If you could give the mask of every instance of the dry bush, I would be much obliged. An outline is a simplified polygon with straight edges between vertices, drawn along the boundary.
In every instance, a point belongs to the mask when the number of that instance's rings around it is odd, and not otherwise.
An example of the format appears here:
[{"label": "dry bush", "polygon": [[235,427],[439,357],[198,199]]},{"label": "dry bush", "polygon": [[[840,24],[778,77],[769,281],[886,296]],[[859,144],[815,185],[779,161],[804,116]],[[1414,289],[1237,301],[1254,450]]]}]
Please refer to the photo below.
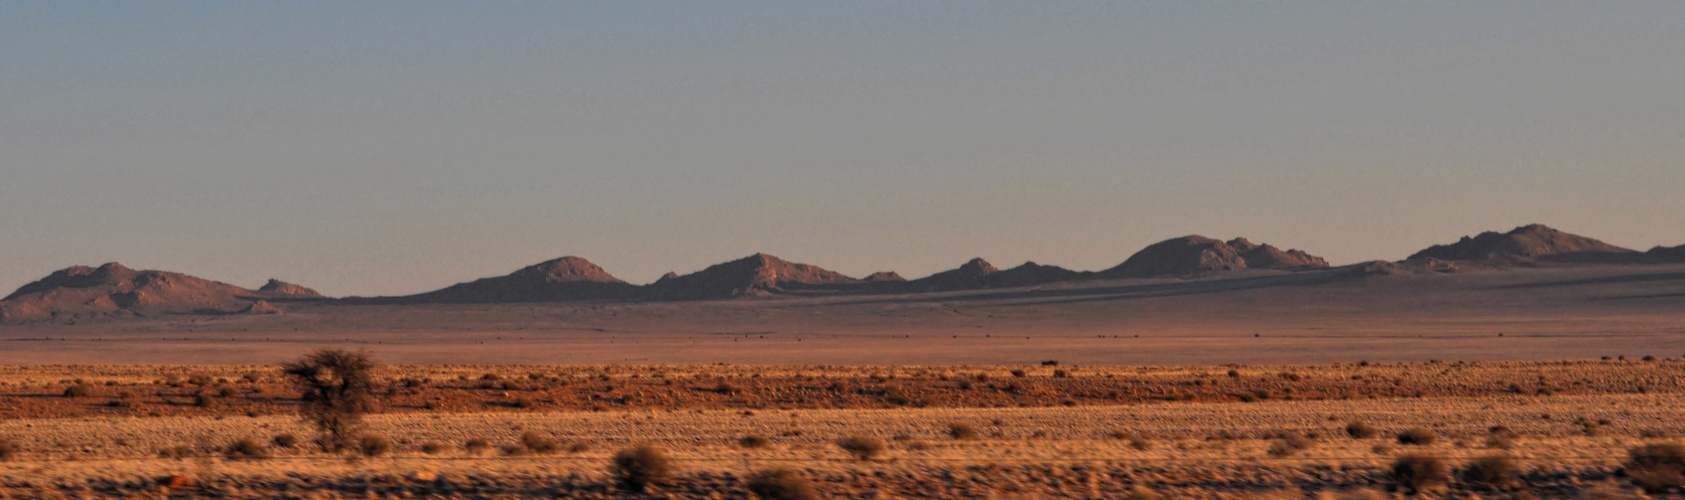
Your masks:
[{"label": "dry bush", "polygon": [[301,391],[300,411],[306,420],[317,426],[325,434],[324,447],[329,451],[340,451],[351,445],[364,415],[374,409],[372,370],[375,366],[366,352],[331,349],[320,349],[283,365],[283,371]]},{"label": "dry bush", "polygon": [[1392,477],[1401,488],[1413,493],[1422,491],[1430,486],[1444,483],[1447,478],[1449,470],[1443,459],[1432,456],[1411,454],[1399,457],[1394,463],[1392,470]]},{"label": "dry bush", "polygon": [[183,445],[170,447],[159,450],[158,455],[160,458],[181,460],[196,455],[191,447]]},{"label": "dry bush", "polygon": [[0,438],[0,462],[9,461],[17,457],[20,453],[20,447],[13,441],[9,439]]},{"label": "dry bush", "polygon": [[622,487],[630,491],[647,491],[649,486],[665,483],[673,471],[670,461],[661,449],[651,444],[643,444],[619,452],[612,460],[610,471]]},{"label": "dry bush", "polygon": [[490,450],[491,446],[490,442],[488,440],[481,438],[471,438],[464,443],[464,449],[471,455],[480,455]]},{"label": "dry bush", "polygon": [[274,445],[285,448],[291,448],[297,445],[299,441],[296,436],[289,434],[281,434],[273,437],[272,442]]},{"label": "dry bush", "polygon": [[1419,445],[1424,446],[1433,444],[1437,439],[1437,435],[1427,429],[1419,427],[1415,427],[1400,433],[1397,437],[1397,443],[1407,445]]},{"label": "dry bush", "polygon": [[738,444],[743,447],[746,448],[756,449],[768,446],[770,443],[769,439],[763,436],[755,435],[746,435],[738,440]]},{"label": "dry bush", "polygon": [[357,449],[363,456],[373,457],[383,455],[389,453],[392,449],[393,445],[389,440],[381,436],[371,435],[365,435],[359,440]]},{"label": "dry bush", "polygon": [[1291,456],[1299,452],[1314,446],[1315,442],[1309,438],[1300,434],[1283,433],[1280,440],[1269,448],[1267,452],[1272,456],[1283,457]]},{"label": "dry bush", "polygon": [[81,384],[76,384],[67,388],[62,392],[62,396],[68,398],[79,398],[89,396],[91,391],[88,386]]},{"label": "dry bush", "polygon": [[978,431],[969,424],[956,422],[949,425],[949,435],[955,439],[964,440],[974,439],[980,436]]},{"label": "dry bush", "polygon": [[560,446],[554,439],[535,432],[526,432],[521,436],[521,440],[526,452],[537,454],[550,454],[559,450]]},{"label": "dry bush", "polygon": [[1487,488],[1500,489],[1508,488],[1514,484],[1520,473],[1520,468],[1514,459],[1503,455],[1491,455],[1478,458],[1468,464],[1462,475],[1464,481]]},{"label": "dry bush", "polygon": [[249,438],[238,438],[227,446],[224,451],[226,456],[231,459],[259,459],[268,457],[268,451],[259,440]]},{"label": "dry bush", "polygon": [[1347,424],[1345,429],[1348,435],[1357,439],[1368,439],[1374,437],[1380,432],[1366,423],[1361,421],[1354,421]]},{"label": "dry bush", "polygon": [[1634,484],[1652,493],[1664,492],[1670,489],[1685,487],[1685,445],[1674,443],[1657,443],[1637,447],[1629,450],[1629,459],[1625,465],[1627,474],[1632,480]]},{"label": "dry bush", "polygon": [[881,453],[885,447],[884,443],[879,440],[873,438],[861,436],[849,436],[837,441],[835,445],[854,456],[857,460],[866,461],[871,460]]},{"label": "dry bush", "polygon": [[796,471],[789,469],[780,468],[758,473],[750,477],[747,484],[747,488],[761,499],[768,500],[814,500],[820,498],[808,480]]},{"label": "dry bush", "polygon": [[428,442],[421,445],[420,449],[424,454],[435,455],[444,452],[447,447],[442,444],[434,442]]}]

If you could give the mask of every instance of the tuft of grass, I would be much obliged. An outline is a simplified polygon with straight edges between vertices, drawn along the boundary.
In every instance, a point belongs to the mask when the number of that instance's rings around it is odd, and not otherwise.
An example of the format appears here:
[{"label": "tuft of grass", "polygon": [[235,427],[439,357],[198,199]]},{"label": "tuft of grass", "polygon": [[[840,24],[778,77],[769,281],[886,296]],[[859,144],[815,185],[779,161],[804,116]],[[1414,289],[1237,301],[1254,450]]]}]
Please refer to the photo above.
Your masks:
[{"label": "tuft of grass", "polygon": [[295,446],[299,443],[299,439],[295,436],[291,434],[281,434],[273,437],[271,441],[275,446],[286,448],[291,448]]},{"label": "tuft of grass", "polygon": [[259,459],[268,457],[268,451],[264,445],[256,439],[248,438],[239,438],[228,445],[224,450],[226,456],[231,459]]},{"label": "tuft of grass", "polygon": [[13,441],[9,439],[0,438],[0,462],[4,462],[9,461],[17,457],[20,453],[20,447]]},{"label": "tuft of grass", "polygon": [[647,491],[650,486],[665,483],[672,473],[671,462],[660,448],[650,444],[643,444],[618,452],[611,462],[610,472],[625,490],[641,492]]},{"label": "tuft of grass", "polygon": [[837,441],[835,445],[854,456],[857,460],[866,461],[871,460],[877,456],[883,451],[885,447],[884,443],[879,440],[873,438],[862,436],[849,436]]},{"label": "tuft of grass", "polygon": [[1625,465],[1627,474],[1636,485],[1652,493],[1660,493],[1676,488],[1685,488],[1685,445],[1674,443],[1658,443],[1636,447],[1629,450],[1629,458]]},{"label": "tuft of grass", "polygon": [[799,473],[790,469],[780,468],[761,472],[755,474],[748,479],[747,488],[758,497],[764,500],[816,500],[820,497],[808,480]]},{"label": "tuft of grass", "polygon": [[537,454],[549,454],[554,453],[560,449],[560,445],[553,439],[549,437],[536,432],[525,432],[521,437],[521,442],[527,452]]},{"label": "tuft of grass", "polygon": [[490,442],[488,440],[481,438],[471,438],[464,443],[464,449],[471,455],[481,455],[490,450],[491,446]]},{"label": "tuft of grass", "polygon": [[1431,486],[1444,483],[1448,476],[1449,470],[1444,460],[1433,456],[1414,454],[1402,456],[1395,460],[1391,472],[1393,478],[1401,488],[1413,493],[1418,493]]},{"label": "tuft of grass", "polygon": [[738,440],[738,443],[741,447],[753,449],[764,448],[770,444],[770,440],[764,436],[756,435],[745,435]]},{"label": "tuft of grass", "polygon": [[1372,438],[1378,435],[1379,431],[1362,421],[1355,421],[1348,423],[1345,429],[1347,434],[1353,438],[1358,439],[1367,439]]},{"label": "tuft of grass", "polygon": [[1437,435],[1427,429],[1419,427],[1415,427],[1407,430],[1397,435],[1397,443],[1405,445],[1418,445],[1423,446],[1430,445],[1437,441]]},{"label": "tuft of grass", "polygon": [[90,391],[89,387],[83,384],[76,384],[67,388],[62,392],[62,396],[68,398],[78,398],[90,396]]},{"label": "tuft of grass", "polygon": [[387,438],[376,435],[365,435],[358,441],[358,451],[363,455],[369,457],[381,456],[391,452],[393,445]]},{"label": "tuft of grass", "polygon": [[432,455],[436,455],[444,452],[447,448],[445,445],[434,442],[428,442],[421,445],[420,450],[425,454]]},{"label": "tuft of grass", "polygon": [[1504,489],[1514,484],[1520,473],[1520,468],[1514,459],[1507,456],[1494,454],[1478,458],[1468,464],[1465,468],[1462,475],[1465,482],[1493,489]]},{"label": "tuft of grass", "polygon": [[976,439],[979,435],[978,431],[969,424],[956,422],[949,425],[949,435],[955,439],[963,440]]}]

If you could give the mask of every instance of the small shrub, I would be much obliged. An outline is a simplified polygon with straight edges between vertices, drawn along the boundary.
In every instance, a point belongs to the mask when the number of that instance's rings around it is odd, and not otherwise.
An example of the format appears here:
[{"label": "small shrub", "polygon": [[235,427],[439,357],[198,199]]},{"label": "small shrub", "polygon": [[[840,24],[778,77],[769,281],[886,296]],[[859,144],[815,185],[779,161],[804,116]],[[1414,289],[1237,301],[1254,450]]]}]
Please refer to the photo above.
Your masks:
[{"label": "small shrub", "polygon": [[1067,371],[1060,369],[1056,369],[1058,370],[1054,370],[1053,375],[1054,378],[1067,378],[1069,375]]},{"label": "small shrub", "polygon": [[741,392],[741,389],[727,382],[722,381],[712,391],[725,395],[733,395]]},{"label": "small shrub", "polygon": [[1433,444],[1437,440],[1437,436],[1431,431],[1420,427],[1416,427],[1407,430],[1397,435],[1397,440],[1399,444],[1410,445],[1419,445],[1424,446]]},{"label": "small shrub", "polygon": [[887,402],[900,406],[904,406],[913,403],[912,397],[906,394],[903,390],[896,386],[889,386],[884,389],[884,397]]},{"label": "small shrub", "polygon": [[442,444],[434,442],[429,442],[421,445],[420,450],[425,454],[434,455],[442,453],[446,450],[446,446]]},{"label": "small shrub", "polygon": [[201,408],[208,408],[216,406],[217,402],[215,397],[208,393],[200,393],[195,395],[192,404],[193,406]]},{"label": "small shrub", "polygon": [[481,438],[472,438],[465,442],[464,447],[467,452],[472,455],[481,455],[488,451],[492,447],[488,440]]},{"label": "small shrub", "polygon": [[267,458],[268,452],[266,448],[258,440],[250,438],[240,438],[231,443],[224,451],[227,457],[231,459],[248,459]]},{"label": "small shrub", "polygon": [[14,442],[8,439],[0,438],[0,462],[10,461],[18,456],[20,452],[20,447]]},{"label": "small shrub", "polygon": [[614,457],[611,466],[611,472],[622,487],[630,491],[647,491],[649,486],[664,483],[671,474],[671,465],[669,460],[661,449],[653,445],[643,444],[620,452]]},{"label": "small shrub", "polygon": [[976,429],[968,424],[962,423],[951,423],[949,426],[949,435],[955,439],[965,440],[978,438],[979,434]]},{"label": "small shrub", "polygon": [[1009,372],[1013,377],[1022,378],[1026,376],[1026,372],[1023,370],[1016,369]]},{"label": "small shrub", "polygon": [[1430,486],[1443,483],[1448,477],[1448,468],[1444,461],[1437,457],[1422,455],[1406,455],[1398,458],[1392,468],[1392,476],[1401,488],[1413,493],[1422,491]]},{"label": "small shrub", "polygon": [[1056,360],[1047,360],[1041,362],[1041,366],[1058,366],[1059,362]]},{"label": "small shrub", "polygon": [[1629,450],[1629,459],[1625,465],[1627,474],[1632,480],[1634,484],[1652,493],[1664,492],[1672,488],[1685,487],[1685,445],[1673,443],[1646,444]]},{"label": "small shrub", "polygon": [[374,435],[364,435],[358,443],[358,450],[363,456],[373,457],[383,455],[389,453],[392,449],[392,443],[387,439],[383,437]]},{"label": "small shrub", "polygon": [[158,454],[160,458],[173,459],[179,460],[194,456],[193,450],[189,447],[184,445],[171,447],[159,450]]},{"label": "small shrub", "polygon": [[1361,421],[1353,421],[1348,424],[1345,429],[1347,434],[1353,438],[1358,439],[1368,439],[1374,437],[1380,432],[1366,423]]},{"label": "small shrub", "polygon": [[236,396],[240,393],[234,388],[232,387],[223,387],[218,390],[217,395],[221,398],[231,398]]},{"label": "small shrub", "polygon": [[522,435],[521,441],[527,452],[538,454],[550,454],[559,450],[560,446],[554,439],[535,432],[527,432]]},{"label": "small shrub", "polygon": [[747,484],[748,489],[758,497],[765,500],[817,500],[819,496],[806,478],[794,470],[781,468],[758,473],[750,477]]},{"label": "small shrub", "polygon": [[90,390],[86,385],[78,384],[68,387],[63,391],[62,396],[68,398],[78,398],[90,396]]},{"label": "small shrub", "polygon": [[756,449],[768,446],[770,443],[769,439],[765,437],[757,435],[746,435],[738,440],[738,444],[743,447],[746,448]]},{"label": "small shrub", "polygon": [[1503,455],[1491,455],[1478,458],[1468,464],[1463,473],[1463,479],[1467,482],[1489,488],[1498,489],[1506,488],[1513,484],[1520,472],[1518,464],[1512,459]]},{"label": "small shrub", "polygon": [[862,436],[851,436],[836,441],[837,446],[852,455],[857,459],[863,461],[868,461],[873,459],[883,451],[885,446],[882,442],[876,439]]},{"label": "small shrub", "polygon": [[271,442],[276,446],[287,448],[291,448],[297,445],[299,441],[296,436],[289,434],[281,434],[273,437]]}]

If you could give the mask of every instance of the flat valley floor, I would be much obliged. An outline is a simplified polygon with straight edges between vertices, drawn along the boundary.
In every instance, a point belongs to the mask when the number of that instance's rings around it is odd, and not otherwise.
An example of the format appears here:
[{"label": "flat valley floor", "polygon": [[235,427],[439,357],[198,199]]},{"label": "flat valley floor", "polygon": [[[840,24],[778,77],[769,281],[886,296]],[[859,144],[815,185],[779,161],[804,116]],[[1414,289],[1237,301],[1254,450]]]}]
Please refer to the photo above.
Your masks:
[{"label": "flat valley floor", "polygon": [[[677,365],[383,366],[376,374],[381,411],[368,418],[365,432],[389,444],[372,457],[324,453],[313,441],[316,432],[296,417],[296,394],[273,365],[11,367],[0,372],[0,437],[10,448],[0,466],[0,491],[17,498],[159,497],[274,498],[753,498],[751,477],[769,470],[785,469],[823,498],[1325,498],[1391,498],[1412,492],[1392,470],[1404,456],[1428,457],[1445,465],[1447,474],[1420,487],[1429,498],[1642,498],[1625,470],[1631,448],[1678,441],[1685,424],[1685,359],[1548,362],[1466,362],[1134,367],[1052,366],[755,366]],[[614,454],[641,443],[659,447],[672,463],[672,476],[643,492],[627,492],[608,468]],[[1466,474],[1474,461],[1501,457],[1517,469],[1499,485]],[[864,457],[840,444],[865,443]]]}]

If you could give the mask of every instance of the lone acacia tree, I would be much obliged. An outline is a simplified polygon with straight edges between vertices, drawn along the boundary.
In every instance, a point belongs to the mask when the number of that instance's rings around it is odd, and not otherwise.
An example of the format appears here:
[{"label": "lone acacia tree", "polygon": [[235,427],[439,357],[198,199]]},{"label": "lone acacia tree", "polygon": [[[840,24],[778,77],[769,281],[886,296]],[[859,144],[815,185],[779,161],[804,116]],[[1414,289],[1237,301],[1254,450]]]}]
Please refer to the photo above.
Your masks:
[{"label": "lone acacia tree", "polygon": [[295,382],[301,393],[301,415],[321,430],[324,436],[322,443],[325,450],[335,452],[354,447],[363,416],[374,409],[372,371],[374,365],[367,352],[324,348],[307,354],[301,358],[283,365],[283,372]]}]

